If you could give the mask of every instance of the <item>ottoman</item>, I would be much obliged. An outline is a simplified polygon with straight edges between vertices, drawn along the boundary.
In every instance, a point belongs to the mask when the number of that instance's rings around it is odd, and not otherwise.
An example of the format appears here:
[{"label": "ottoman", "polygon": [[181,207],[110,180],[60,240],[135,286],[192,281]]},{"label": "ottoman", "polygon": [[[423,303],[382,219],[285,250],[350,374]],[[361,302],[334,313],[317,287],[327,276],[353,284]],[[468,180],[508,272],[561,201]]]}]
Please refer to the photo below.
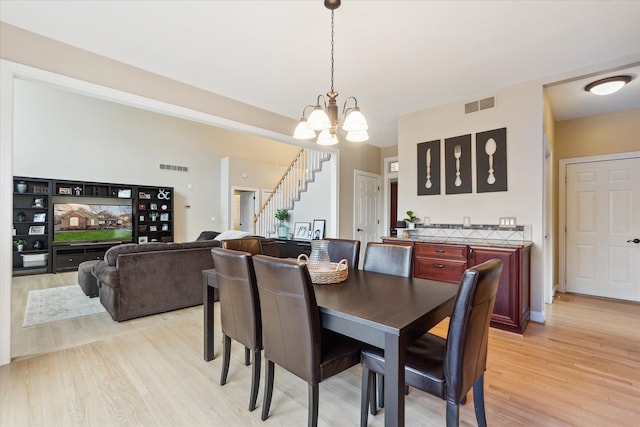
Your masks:
[{"label": "ottoman", "polygon": [[80,263],[78,269],[78,282],[80,286],[86,295],[92,298],[99,296],[99,291],[96,277],[92,273],[93,266],[101,261],[98,260],[91,260]]}]

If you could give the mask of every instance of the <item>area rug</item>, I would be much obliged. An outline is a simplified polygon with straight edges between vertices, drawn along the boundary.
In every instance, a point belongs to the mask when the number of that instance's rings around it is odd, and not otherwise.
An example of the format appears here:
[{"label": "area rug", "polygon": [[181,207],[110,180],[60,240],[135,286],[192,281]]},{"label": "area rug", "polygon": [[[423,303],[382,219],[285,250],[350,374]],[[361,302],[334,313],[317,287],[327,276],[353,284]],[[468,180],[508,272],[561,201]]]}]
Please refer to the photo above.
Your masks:
[{"label": "area rug", "polygon": [[99,298],[90,298],[84,294],[79,285],[72,285],[68,286],[58,287],[39,290],[33,290],[29,292],[23,325],[25,327],[99,313],[106,311],[99,301]]}]

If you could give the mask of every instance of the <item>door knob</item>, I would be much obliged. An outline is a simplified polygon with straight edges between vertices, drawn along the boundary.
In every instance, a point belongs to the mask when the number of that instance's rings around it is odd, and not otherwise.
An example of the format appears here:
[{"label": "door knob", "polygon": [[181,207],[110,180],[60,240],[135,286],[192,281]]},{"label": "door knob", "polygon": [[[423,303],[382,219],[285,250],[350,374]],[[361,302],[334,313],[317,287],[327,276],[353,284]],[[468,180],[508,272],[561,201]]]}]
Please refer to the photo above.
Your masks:
[{"label": "door knob", "polygon": [[633,243],[638,244],[640,243],[640,239],[638,238],[634,238],[636,239],[628,240],[626,241],[629,243]]},{"label": "door knob", "polygon": [[360,232],[365,231],[363,229],[357,228],[357,231]]}]

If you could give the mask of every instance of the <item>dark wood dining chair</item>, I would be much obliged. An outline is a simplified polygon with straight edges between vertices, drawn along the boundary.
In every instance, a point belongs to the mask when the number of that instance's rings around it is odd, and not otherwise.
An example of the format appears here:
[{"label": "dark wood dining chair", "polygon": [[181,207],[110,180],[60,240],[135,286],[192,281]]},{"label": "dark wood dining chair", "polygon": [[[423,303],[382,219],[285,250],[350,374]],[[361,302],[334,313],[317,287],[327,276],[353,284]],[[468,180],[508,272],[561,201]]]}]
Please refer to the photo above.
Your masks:
[{"label": "dark wood dining chair", "polygon": [[252,255],[262,254],[260,239],[257,237],[244,237],[242,238],[230,239],[222,241],[222,248],[227,249],[246,252],[250,253]]},{"label": "dark wood dining chair", "polygon": [[[412,275],[413,255],[413,245],[403,245],[373,242],[369,242],[366,247],[363,265],[363,270],[405,277],[409,277]],[[377,384],[378,396],[377,403],[371,405],[371,412],[374,416],[377,411],[377,406],[384,407],[384,376],[379,373]],[[376,389],[376,382],[374,378],[373,388]],[[409,393],[407,388],[406,393]]]},{"label": "dark wood dining chair", "polygon": [[351,270],[357,270],[359,266],[360,244],[359,240],[340,239],[334,238],[325,238],[325,240],[329,241],[328,248],[329,257],[331,262],[339,262],[343,259],[348,260],[348,268]]},{"label": "dark wood dining chair", "polygon": [[[492,259],[474,267],[467,269],[462,279],[454,304],[446,339],[427,333],[407,347],[405,359],[405,384],[439,397],[446,401],[446,426],[450,427],[459,425],[459,405],[463,403],[469,390],[473,388],[474,405],[478,425],[483,427],[487,425],[484,403],[484,374],[486,367],[488,340],[488,333],[503,264],[501,260]],[[374,404],[375,392],[371,389],[374,379],[374,372],[384,373],[384,351],[372,347],[362,350],[362,369],[361,426],[367,426],[368,403]]]},{"label": "dark wood dining chair", "polygon": [[265,386],[262,416],[263,421],[268,418],[273,391],[275,363],[308,383],[308,426],[317,426],[318,419],[319,383],[324,380],[357,364],[360,359],[361,343],[321,327],[319,312],[312,283],[306,265],[301,265],[295,261],[259,255],[253,257],[262,312],[264,356],[265,360]]},{"label": "dark wood dining chair", "polygon": [[413,255],[413,245],[401,245],[373,242],[369,242],[366,247],[363,265],[363,270],[405,277],[409,277],[412,275]]},{"label": "dark wood dining chair", "polygon": [[247,352],[252,351],[254,357],[249,404],[249,410],[253,411],[256,407],[260,378],[262,342],[262,327],[259,297],[251,253],[218,248],[213,248],[212,253],[219,287],[221,328],[223,335],[223,358],[220,385],[226,384],[229,368],[231,349],[231,338],[245,346],[245,365],[248,364]]}]

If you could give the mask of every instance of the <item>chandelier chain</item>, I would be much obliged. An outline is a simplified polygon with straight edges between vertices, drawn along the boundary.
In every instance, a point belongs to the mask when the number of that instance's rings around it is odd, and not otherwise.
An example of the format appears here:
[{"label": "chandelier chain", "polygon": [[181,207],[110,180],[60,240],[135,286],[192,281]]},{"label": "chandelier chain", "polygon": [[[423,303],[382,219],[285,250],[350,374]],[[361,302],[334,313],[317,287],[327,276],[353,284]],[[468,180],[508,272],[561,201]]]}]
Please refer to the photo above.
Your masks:
[{"label": "chandelier chain", "polygon": [[331,10],[331,91],[333,94],[334,90],[334,10]]}]

